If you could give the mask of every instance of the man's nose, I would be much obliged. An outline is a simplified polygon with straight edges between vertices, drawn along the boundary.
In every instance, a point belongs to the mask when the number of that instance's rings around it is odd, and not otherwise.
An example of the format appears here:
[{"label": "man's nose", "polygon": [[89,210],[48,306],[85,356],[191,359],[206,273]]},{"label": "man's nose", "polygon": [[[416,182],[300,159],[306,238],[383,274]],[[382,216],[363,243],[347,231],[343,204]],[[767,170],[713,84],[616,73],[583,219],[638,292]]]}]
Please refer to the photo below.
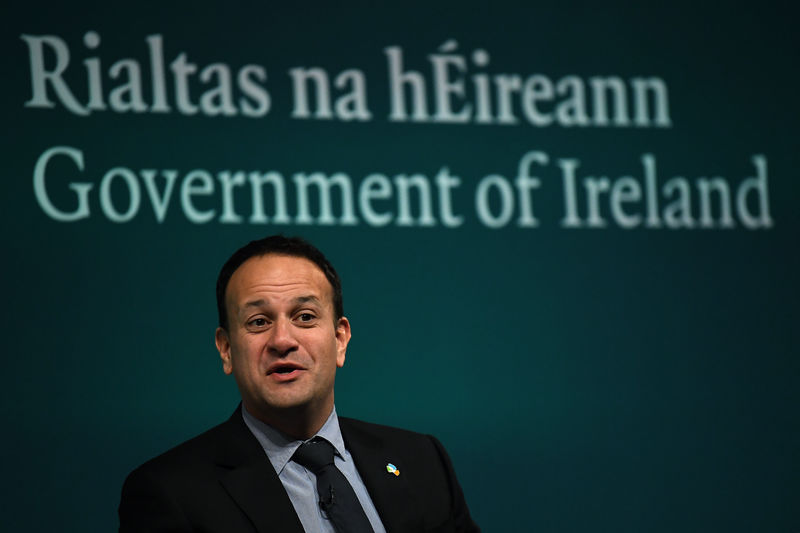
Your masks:
[{"label": "man's nose", "polygon": [[287,355],[298,348],[297,342],[294,336],[291,321],[287,319],[279,318],[274,324],[268,347],[269,351],[274,355],[282,357]]}]

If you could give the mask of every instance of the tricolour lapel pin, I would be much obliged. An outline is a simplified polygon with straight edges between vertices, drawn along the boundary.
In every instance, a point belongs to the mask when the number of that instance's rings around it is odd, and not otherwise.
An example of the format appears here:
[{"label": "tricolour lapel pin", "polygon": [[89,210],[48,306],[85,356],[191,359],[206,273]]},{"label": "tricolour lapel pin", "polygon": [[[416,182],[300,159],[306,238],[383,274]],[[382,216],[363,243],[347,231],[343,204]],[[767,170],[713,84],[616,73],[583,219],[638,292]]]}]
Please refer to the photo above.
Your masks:
[{"label": "tricolour lapel pin", "polygon": [[398,476],[400,475],[400,471],[391,463],[387,463],[386,468],[387,472],[396,475],[394,476]]}]

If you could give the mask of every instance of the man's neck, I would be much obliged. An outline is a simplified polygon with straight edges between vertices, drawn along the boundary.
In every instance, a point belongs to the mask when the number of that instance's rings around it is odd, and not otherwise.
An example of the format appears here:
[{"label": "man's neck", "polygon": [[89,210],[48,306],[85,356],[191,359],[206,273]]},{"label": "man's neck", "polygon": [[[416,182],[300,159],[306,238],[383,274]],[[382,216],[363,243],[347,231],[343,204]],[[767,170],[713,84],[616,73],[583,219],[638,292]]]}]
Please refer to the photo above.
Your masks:
[{"label": "man's neck", "polygon": [[324,425],[333,410],[333,402],[324,409],[316,409],[312,411],[305,406],[293,408],[276,410],[262,409],[255,409],[251,406],[242,404],[248,413],[255,418],[290,437],[300,440],[306,440],[314,436]]}]

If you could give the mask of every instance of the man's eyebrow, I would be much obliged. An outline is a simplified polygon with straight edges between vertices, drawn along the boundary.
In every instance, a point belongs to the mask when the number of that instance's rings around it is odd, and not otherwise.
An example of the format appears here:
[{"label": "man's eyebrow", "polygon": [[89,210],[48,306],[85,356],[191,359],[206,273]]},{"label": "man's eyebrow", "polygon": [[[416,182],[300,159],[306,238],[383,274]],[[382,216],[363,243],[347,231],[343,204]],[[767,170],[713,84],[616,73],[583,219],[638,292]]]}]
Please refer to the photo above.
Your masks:
[{"label": "man's eyebrow", "polygon": [[311,303],[321,305],[321,301],[317,297],[312,295],[306,296],[301,296],[294,299],[294,302],[298,304]]},{"label": "man's eyebrow", "polygon": [[243,308],[257,307],[261,307],[266,305],[267,304],[266,300],[262,299],[257,299],[259,300],[254,300],[246,302],[243,306]]},{"label": "man's eyebrow", "polygon": [[[321,302],[319,298],[313,295],[308,295],[306,296],[299,296],[293,299],[294,304],[299,304],[312,303],[314,304],[321,305]],[[256,307],[257,308],[263,307],[268,305],[268,301],[262,298],[254,300],[252,300],[244,303],[243,307],[244,309]]]}]

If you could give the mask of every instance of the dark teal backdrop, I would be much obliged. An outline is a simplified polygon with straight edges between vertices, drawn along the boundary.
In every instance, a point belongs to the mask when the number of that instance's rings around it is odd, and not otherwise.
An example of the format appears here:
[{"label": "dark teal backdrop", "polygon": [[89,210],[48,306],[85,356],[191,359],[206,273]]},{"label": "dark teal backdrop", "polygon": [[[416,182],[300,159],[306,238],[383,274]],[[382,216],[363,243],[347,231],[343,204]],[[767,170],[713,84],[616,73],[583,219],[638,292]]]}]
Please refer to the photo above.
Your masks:
[{"label": "dark teal backdrop", "polygon": [[[344,4],[291,8],[255,3],[73,3],[1,7],[3,34],[2,119],[3,177],[0,182],[6,339],[2,386],[4,531],[114,531],[121,481],[135,465],[227,418],[237,404],[236,384],[223,374],[213,343],[215,274],[226,257],[245,241],[275,232],[304,235],[325,251],[341,272],[354,337],[336,387],[340,414],[437,434],[450,451],[474,516],[486,531],[613,532],[792,532],[800,530],[800,365],[798,361],[798,201],[798,93],[796,13],[772,1],[720,7],[581,2]],[[405,71],[419,72],[426,87],[427,120],[393,120],[387,47],[402,49]],[[280,173],[286,190],[286,221],[277,216],[273,184],[263,187],[266,222],[257,218],[249,180],[228,196],[240,222],[225,222],[222,173]],[[290,70],[320,67],[331,81],[331,119],[319,110],[311,85],[309,117],[297,111]],[[294,174],[347,175],[356,225],[348,224],[340,184],[331,186],[332,223],[323,218],[324,200],[313,184],[304,205]],[[404,225],[397,176],[424,175],[435,225],[427,225],[418,189],[409,188],[410,222]],[[80,213],[80,183],[91,183],[85,218],[57,221],[34,191],[37,162],[43,165],[48,199],[60,213]],[[653,91],[637,124],[635,79],[662,81],[668,120],[658,120]],[[566,194],[563,168],[575,161],[580,228],[564,224]],[[148,37],[161,35],[165,100],[157,106]],[[181,56],[197,70],[186,77],[187,100],[200,110],[192,116],[181,111],[173,65]],[[436,60],[453,86],[441,93],[452,113],[467,112],[467,123],[449,123],[433,88]],[[622,82],[627,116],[610,96],[595,102],[592,78]],[[521,192],[519,161],[530,151],[548,156],[527,168],[538,183]],[[461,182],[449,190],[451,225],[435,178],[444,168]],[[513,79],[508,100],[516,125],[501,121],[499,87]],[[161,222],[147,187],[147,169],[156,171],[156,198],[166,198]],[[365,94],[354,96],[354,77],[335,78],[351,68],[361,71]],[[75,114],[55,84],[64,84],[87,115]],[[222,68],[200,75],[211,64],[223,64],[231,73],[231,89],[221,88]],[[58,41],[69,51],[68,67],[56,75]],[[481,90],[488,91],[488,120],[478,121]],[[641,159],[655,160],[655,188],[651,188]],[[177,171],[173,193],[166,197],[164,169]],[[595,188],[601,228],[588,223]],[[43,82],[50,107],[35,100],[35,84]],[[390,216],[385,226],[370,223],[369,211]],[[263,68],[247,71],[249,93],[238,77],[246,65]],[[235,116],[207,112],[225,108],[227,94]],[[62,146],[46,166],[42,154]],[[524,217],[524,196],[536,224]],[[412,81],[402,96],[411,107]],[[36,75],[36,46],[44,61]],[[652,192],[659,207],[649,213]],[[195,213],[214,213],[201,223]]]}]

